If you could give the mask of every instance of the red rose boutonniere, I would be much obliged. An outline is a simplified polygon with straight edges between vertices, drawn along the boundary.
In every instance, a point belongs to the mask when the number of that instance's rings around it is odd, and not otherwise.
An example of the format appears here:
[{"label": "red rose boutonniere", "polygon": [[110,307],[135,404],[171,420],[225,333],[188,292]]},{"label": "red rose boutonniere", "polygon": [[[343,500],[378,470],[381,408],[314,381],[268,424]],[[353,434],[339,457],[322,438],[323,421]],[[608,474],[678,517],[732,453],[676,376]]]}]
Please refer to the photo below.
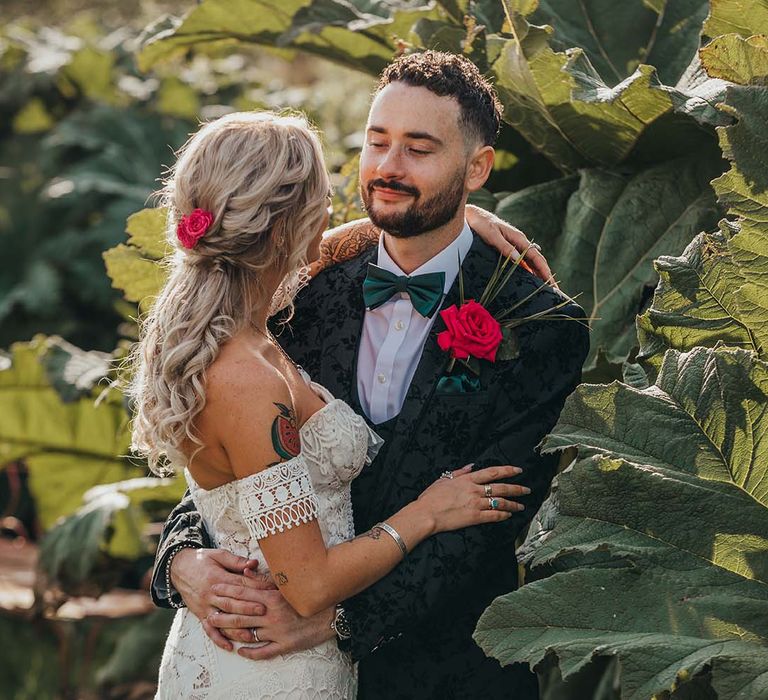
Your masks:
[{"label": "red rose boutonniere", "polygon": [[497,350],[503,338],[500,324],[483,306],[474,300],[468,300],[458,308],[454,305],[442,311],[441,316],[448,329],[438,334],[437,340],[440,347],[443,351],[450,352],[453,359],[468,360],[471,356],[495,362]]},{"label": "red rose boutonniere", "polygon": [[544,288],[540,286],[532,293],[511,306],[500,311],[494,315],[488,309],[506,285],[516,268],[524,258],[525,253],[515,260],[501,257],[478,302],[473,299],[465,300],[464,294],[463,271],[460,264],[459,278],[460,304],[451,306],[441,311],[440,315],[447,328],[438,334],[437,339],[440,348],[450,354],[451,359],[447,371],[452,372],[456,360],[461,362],[476,374],[480,373],[479,360],[491,361],[516,359],[519,353],[515,329],[527,322],[537,320],[568,320],[582,322],[592,320],[571,317],[556,312],[573,300],[567,297],[562,302],[535,314],[523,317],[514,316],[514,312]]},{"label": "red rose boutonniere", "polygon": [[182,216],[177,225],[177,236],[182,246],[187,249],[191,249],[195,247],[200,239],[207,233],[214,220],[214,214],[208,211],[196,207],[190,214]]}]

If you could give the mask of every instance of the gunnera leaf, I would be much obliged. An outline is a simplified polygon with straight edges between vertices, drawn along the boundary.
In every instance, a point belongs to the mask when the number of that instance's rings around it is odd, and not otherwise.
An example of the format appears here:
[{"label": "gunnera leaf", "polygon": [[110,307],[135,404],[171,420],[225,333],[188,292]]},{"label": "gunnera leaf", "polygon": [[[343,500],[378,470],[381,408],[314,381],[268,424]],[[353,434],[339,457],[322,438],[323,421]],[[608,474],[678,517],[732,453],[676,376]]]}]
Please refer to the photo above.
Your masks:
[{"label": "gunnera leaf", "polygon": [[592,319],[591,350],[584,369],[591,370],[596,366],[599,353],[604,352],[610,362],[624,362],[636,343],[635,315],[641,311],[658,279],[653,263],[658,256],[671,254],[685,247],[699,231],[714,227],[721,213],[709,180],[723,169],[717,155],[705,155],[676,159],[640,170],[590,169],[573,176],[531,187],[503,198],[496,209],[497,213],[526,232],[542,246],[561,287],[568,294],[574,296]]},{"label": "gunnera leaf", "polygon": [[361,8],[342,0],[222,0],[204,0],[182,18],[161,23],[146,32],[144,45],[137,59],[142,70],[147,70],[160,60],[182,53],[192,47],[204,50],[207,45],[239,42],[276,47],[300,49],[375,75],[391,60],[397,48],[397,42],[406,39],[413,25],[420,19],[441,19],[445,15],[432,4],[399,2],[371,3]]},{"label": "gunnera leaf", "polygon": [[48,348],[44,338],[38,338],[27,344],[18,343],[12,346],[10,360],[0,370],[0,465],[24,458],[29,471],[29,486],[35,501],[36,512],[44,530],[49,529],[59,517],[72,513],[82,505],[83,494],[92,486],[142,475],[145,469],[132,465],[126,456],[129,452],[130,439],[127,414],[118,391],[108,391],[97,403],[95,395],[85,395],[69,403],[64,403],[49,380],[42,360]]},{"label": "gunnera leaf", "polygon": [[586,0],[576,3],[553,0],[541,0],[536,10],[527,18],[534,24],[549,24],[554,28],[553,45],[562,50],[577,46],[583,49],[596,69],[609,85],[615,85],[629,76],[642,63],[658,67],[659,78],[667,85],[675,85],[690,63],[699,47],[699,40],[703,22],[706,17],[709,3],[704,0],[686,0],[682,2],[633,0],[616,3],[607,3],[600,0]]},{"label": "gunnera leaf", "polygon": [[[725,82],[704,76],[703,83],[690,84],[685,78],[689,67],[682,71],[677,57],[660,55],[658,59],[672,61],[673,67],[669,72],[680,80],[667,86],[659,76],[667,66],[662,63],[651,65],[642,61],[618,81],[615,69],[608,78],[606,60],[602,60],[603,72],[592,62],[607,58],[596,47],[592,50],[578,45],[558,51],[557,28],[533,25],[521,16],[514,16],[511,27],[513,39],[497,35],[488,37],[488,62],[492,67],[496,89],[505,108],[504,119],[565,173],[590,165],[613,166],[631,159],[638,149],[645,161],[664,159],[674,147],[678,153],[700,149],[703,135],[702,129],[728,123],[727,117],[713,107],[725,90]],[[689,36],[684,54],[698,60]],[[581,34],[565,32],[569,41]],[[667,27],[667,31],[674,35],[674,28]]]},{"label": "gunnera leaf", "polygon": [[126,226],[126,231],[129,235],[128,244],[121,244],[102,253],[113,287],[122,290],[127,301],[138,302],[142,312],[149,308],[165,282],[166,274],[160,261],[170,250],[165,238],[166,210],[162,208],[140,210],[129,217]]},{"label": "gunnera leaf", "polygon": [[764,359],[768,342],[768,165],[768,143],[763,125],[768,114],[768,44],[764,36],[745,39],[737,35],[727,35],[714,40],[701,51],[702,63],[706,70],[744,84],[729,87],[722,109],[734,117],[736,123],[718,130],[724,154],[731,162],[730,169],[712,183],[719,200],[728,210],[717,232],[700,234],[680,257],[663,257],[655,262],[661,278],[650,309],[637,320],[642,358],[657,367],[665,349],[669,347],[686,350],[698,345],[712,346],[718,342],[750,349]]},{"label": "gunnera leaf", "polygon": [[768,424],[768,367],[745,350],[697,348],[686,354],[668,350],[656,383],[644,391],[621,384],[581,386],[567,401],[558,425],[545,442],[545,451],[578,445],[578,461],[560,476],[551,502],[557,512],[529,558],[533,568],[551,575],[496,600],[481,618],[474,636],[484,651],[504,664],[523,661],[535,666],[549,654],[556,655],[564,679],[582,668],[596,655],[617,655],[621,665],[622,698],[641,700],[672,689],[710,668],[712,686],[719,696],[731,700],[753,700],[768,694],[768,442],[764,438]]}]

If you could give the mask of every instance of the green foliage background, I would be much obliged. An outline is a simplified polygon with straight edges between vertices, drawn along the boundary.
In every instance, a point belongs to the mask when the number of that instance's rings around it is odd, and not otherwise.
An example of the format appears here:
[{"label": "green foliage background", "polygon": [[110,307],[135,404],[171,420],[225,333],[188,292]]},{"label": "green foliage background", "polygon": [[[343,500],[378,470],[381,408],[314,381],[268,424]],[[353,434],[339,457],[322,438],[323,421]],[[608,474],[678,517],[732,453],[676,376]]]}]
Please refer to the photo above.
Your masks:
[{"label": "green foliage background", "polygon": [[[583,0],[204,0],[198,4],[126,5],[123,13],[51,15],[55,28],[35,17],[11,22],[0,31],[0,240],[6,252],[0,263],[0,396],[0,463],[23,469],[36,516],[25,523],[41,541],[41,589],[56,598],[137,584],[151,563],[156,527],[182,492],[178,480],[147,479],[145,466],[128,455],[128,407],[117,385],[118,365],[136,334],[132,320],[162,283],[163,214],[145,207],[165,164],[198,120],[233,109],[294,107],[306,110],[324,131],[337,189],[336,223],[357,216],[355,155],[374,76],[394,55],[431,47],[466,54],[494,81],[506,110],[494,173],[477,200],[540,242],[564,289],[595,318],[584,384],[573,395],[543,449],[570,449],[576,460],[561,474],[523,549],[530,582],[492,604],[477,626],[476,641],[500,662],[527,661],[541,674],[543,698],[766,698],[768,534],[765,530],[766,301],[768,294],[766,123],[768,110],[768,3],[764,0]],[[87,693],[148,677],[146,638],[160,639],[169,618],[157,615],[149,636],[126,626],[113,657],[94,660]],[[57,682],[39,676],[39,698],[76,681],[60,670]]]}]

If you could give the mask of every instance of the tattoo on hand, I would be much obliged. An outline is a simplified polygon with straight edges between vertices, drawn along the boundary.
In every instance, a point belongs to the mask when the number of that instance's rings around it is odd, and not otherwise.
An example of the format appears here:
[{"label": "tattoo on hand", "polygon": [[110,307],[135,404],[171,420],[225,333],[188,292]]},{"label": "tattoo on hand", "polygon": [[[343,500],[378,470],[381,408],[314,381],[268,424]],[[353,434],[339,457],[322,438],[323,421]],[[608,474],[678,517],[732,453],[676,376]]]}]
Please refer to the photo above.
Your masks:
[{"label": "tattoo on hand", "polygon": [[374,528],[374,529],[356,536],[355,539],[368,538],[375,540],[379,540],[382,534],[382,530],[379,528]]},{"label": "tattoo on hand", "polygon": [[274,579],[278,586],[282,586],[288,584],[288,578],[284,572],[278,572],[274,574]]},{"label": "tattoo on hand", "polygon": [[297,456],[300,451],[300,437],[296,415],[293,409],[281,403],[273,403],[280,411],[279,415],[274,419],[271,430],[273,448],[278,455],[284,460],[288,460]]}]

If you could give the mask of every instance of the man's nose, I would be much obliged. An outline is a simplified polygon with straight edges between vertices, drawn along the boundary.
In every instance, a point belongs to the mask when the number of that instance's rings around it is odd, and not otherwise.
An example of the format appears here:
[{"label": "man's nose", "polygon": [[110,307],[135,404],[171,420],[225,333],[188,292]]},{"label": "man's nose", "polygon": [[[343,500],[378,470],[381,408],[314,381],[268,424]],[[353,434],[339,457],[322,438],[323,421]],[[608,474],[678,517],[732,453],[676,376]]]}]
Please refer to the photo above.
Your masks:
[{"label": "man's nose", "polygon": [[378,175],[384,179],[396,179],[401,178],[404,174],[403,161],[400,149],[394,147],[390,147],[379,162],[377,167]]}]

